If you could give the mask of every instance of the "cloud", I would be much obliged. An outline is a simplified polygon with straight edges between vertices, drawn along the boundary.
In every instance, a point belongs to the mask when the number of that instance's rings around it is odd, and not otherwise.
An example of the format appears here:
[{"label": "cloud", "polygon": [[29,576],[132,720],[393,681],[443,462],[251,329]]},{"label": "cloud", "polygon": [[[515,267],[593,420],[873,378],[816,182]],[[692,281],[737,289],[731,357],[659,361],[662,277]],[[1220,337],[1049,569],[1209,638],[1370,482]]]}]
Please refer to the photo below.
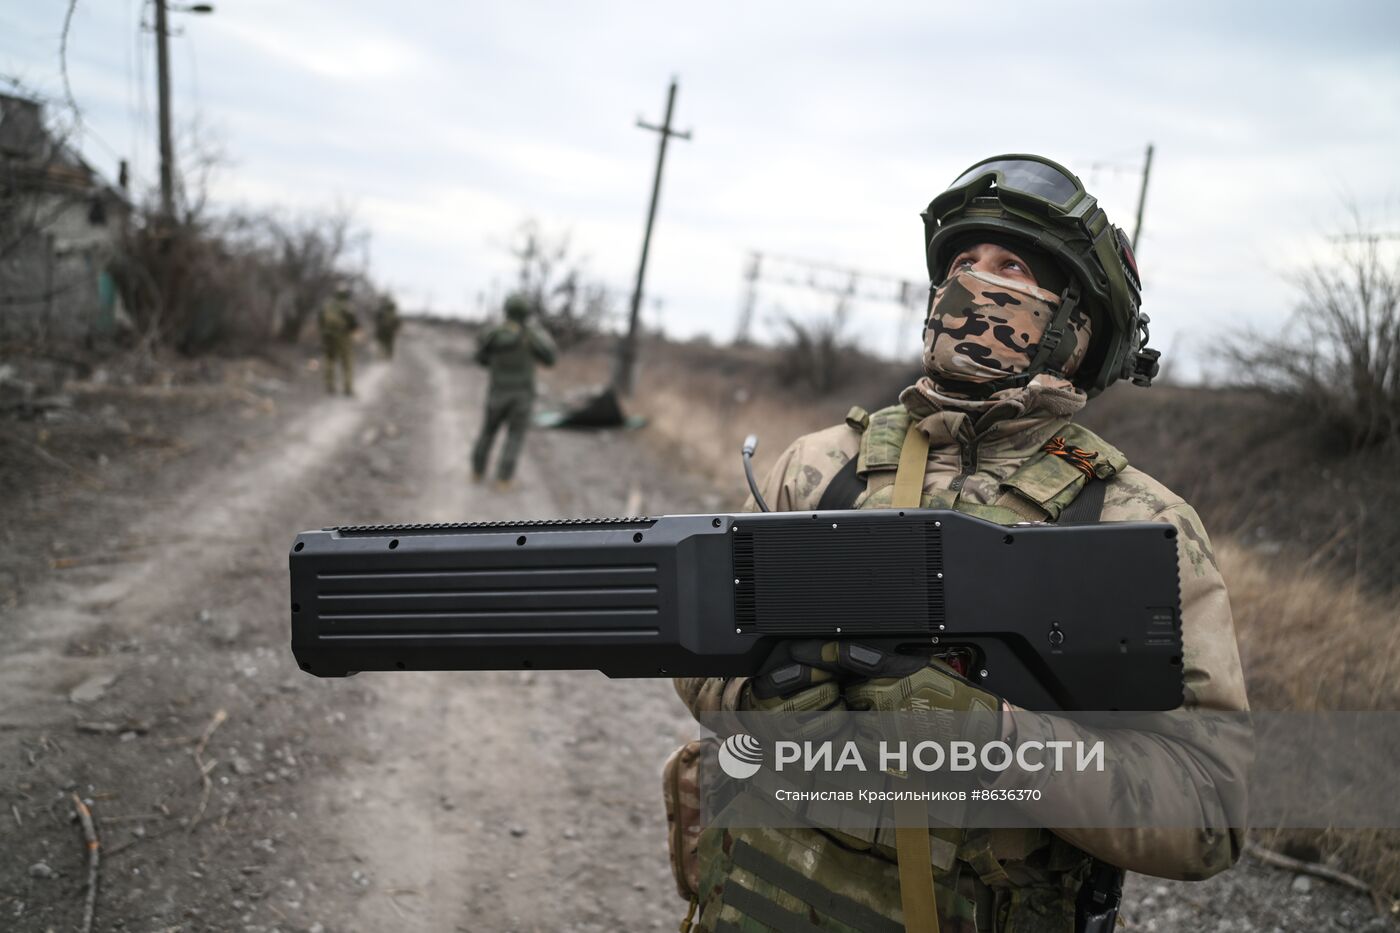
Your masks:
[{"label": "cloud", "polygon": [[249,46],[252,54],[277,61],[285,66],[338,82],[357,84],[403,78],[413,72],[417,58],[412,48],[397,40],[375,35],[344,35],[343,28],[315,43],[299,40],[260,24],[249,24],[234,20],[220,23],[221,32]]},{"label": "cloud", "polygon": [[[1118,8],[1112,17],[1087,0],[1053,6],[1010,0],[995,9],[906,2],[860,9],[833,3],[668,7],[642,3],[443,4],[249,0],[188,20],[175,57],[177,113],[205,112],[237,162],[219,181],[221,198],[308,205],[350,202],[374,232],[374,270],[408,296],[432,296],[436,306],[464,307],[510,278],[509,258],[496,246],[527,215],[564,230],[621,295],[632,288],[655,160],[656,136],[633,126],[638,115],[658,123],[669,76],[681,76],[676,125],[694,130],[694,140],[672,144],[647,282],[668,327],[730,335],[744,285],[745,256],[750,249],[796,254],[916,279],[922,271],[918,210],[967,164],[996,151],[1040,151],[1078,170],[1117,223],[1132,228],[1144,145],[1157,144],[1141,249],[1146,302],[1162,345],[1182,344],[1243,322],[1276,327],[1295,300],[1288,272],[1328,254],[1326,233],[1351,195],[1380,227],[1397,227],[1395,151],[1400,151],[1400,6],[1387,2],[1184,2]],[[94,6],[73,37],[78,90],[106,139],[131,139],[130,87],[151,72],[115,50],[139,45],[121,12]],[[19,28],[0,39],[6,69],[53,75],[53,49],[31,38],[57,32],[56,12],[32,5],[15,15]],[[887,350],[897,308],[858,307],[852,324]],[[823,313],[825,296],[760,290],[760,305]],[[147,146],[135,153],[143,176],[155,176]]]}]

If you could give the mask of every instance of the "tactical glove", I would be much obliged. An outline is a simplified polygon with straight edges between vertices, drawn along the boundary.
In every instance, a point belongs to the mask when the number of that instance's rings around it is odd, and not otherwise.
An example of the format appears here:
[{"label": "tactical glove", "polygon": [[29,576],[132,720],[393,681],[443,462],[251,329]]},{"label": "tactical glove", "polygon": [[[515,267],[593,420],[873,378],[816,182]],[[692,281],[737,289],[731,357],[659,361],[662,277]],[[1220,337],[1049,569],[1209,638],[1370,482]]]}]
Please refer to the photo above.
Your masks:
[{"label": "tactical glove", "polygon": [[768,737],[803,741],[829,738],[842,728],[846,706],[839,683],[841,644],[834,642],[805,640],[782,642],[775,647],[759,671],[745,686],[739,702],[739,709],[774,714],[790,714],[780,717],[750,717],[759,732],[771,733]]},{"label": "tactical glove", "polygon": [[845,686],[843,697],[850,710],[900,714],[898,727],[906,740],[945,742],[963,740],[980,744],[1001,738],[1001,699],[962,676],[940,659],[891,654],[866,647],[861,658],[848,659],[876,673],[872,678]]}]

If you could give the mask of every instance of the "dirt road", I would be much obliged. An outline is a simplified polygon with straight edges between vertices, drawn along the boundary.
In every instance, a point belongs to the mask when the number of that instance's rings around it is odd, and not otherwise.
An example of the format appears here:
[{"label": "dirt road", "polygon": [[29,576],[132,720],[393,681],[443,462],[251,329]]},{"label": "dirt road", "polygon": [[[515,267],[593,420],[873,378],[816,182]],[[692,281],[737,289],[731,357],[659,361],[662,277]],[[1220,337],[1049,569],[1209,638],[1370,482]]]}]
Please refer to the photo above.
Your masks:
[{"label": "dirt road", "polygon": [[[658,769],[667,752],[697,731],[664,681],[609,681],[596,673],[378,674],[324,682],[298,672],[288,651],[286,552],[297,530],[331,524],[394,521],[484,520],[706,510],[730,504],[626,433],[533,433],[513,491],[470,484],[465,461],[483,391],[464,333],[410,329],[397,360],[364,367],[355,401],[291,391],[257,429],[207,424],[185,467],[112,481],[103,496],[81,504],[44,501],[25,513],[44,517],[10,532],[12,547],[49,550],[53,538],[85,529],[82,560],[53,561],[55,570],[34,576],[0,625],[0,930],[78,930],[88,874],[81,830],[72,820],[74,794],[90,801],[102,839],[96,929],[142,931],[520,931],[673,929],[682,911],[666,867]],[[1371,918],[1365,902],[1316,885],[1310,893],[1290,889],[1288,877],[1252,869],[1195,887],[1137,880],[1130,913],[1136,929],[1214,930],[1217,904],[1240,918],[1230,929],[1364,929]],[[1328,924],[1292,925],[1321,911]]]},{"label": "dirt road", "polygon": [[630,436],[534,433],[512,492],[470,484],[465,464],[483,388],[463,336],[403,342],[401,358],[362,370],[357,400],[317,399],[242,452],[211,452],[205,476],[176,491],[149,477],[149,512],[130,515],[124,538],[156,543],[125,565],[102,561],[53,574],[0,619],[6,647],[0,661],[0,774],[5,792],[0,929],[76,929],[86,877],[81,837],[70,821],[72,792],[90,799],[104,836],[98,929],[542,930],[670,927],[677,910],[664,858],[658,766],[678,739],[694,733],[667,682],[613,682],[593,674],[370,675],[320,682],[297,671],[287,650],[285,554],[296,530],[336,523],[619,514],[630,504],[675,511],[715,506],[699,486],[660,468]]}]

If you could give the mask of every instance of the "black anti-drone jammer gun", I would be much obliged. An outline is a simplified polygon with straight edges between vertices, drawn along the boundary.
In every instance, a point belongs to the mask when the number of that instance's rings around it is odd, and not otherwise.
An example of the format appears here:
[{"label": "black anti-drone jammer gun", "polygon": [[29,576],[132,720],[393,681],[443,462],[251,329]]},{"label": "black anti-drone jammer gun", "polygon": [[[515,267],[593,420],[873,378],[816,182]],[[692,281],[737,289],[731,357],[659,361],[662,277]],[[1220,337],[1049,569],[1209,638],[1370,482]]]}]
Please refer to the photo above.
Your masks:
[{"label": "black anti-drone jammer gun", "polygon": [[1003,526],[943,510],[863,510],[834,512],[691,515],[642,518],[341,527],[299,534],[290,556],[293,653],[302,669],[324,678],[374,670],[597,669],[612,677],[729,676],[754,674],[777,641],[787,639],[850,640],[931,652],[957,648],[970,655],[972,677],[1018,705],[1037,710],[1163,710],[1178,707],[1183,695],[1176,529],[1159,523]]}]

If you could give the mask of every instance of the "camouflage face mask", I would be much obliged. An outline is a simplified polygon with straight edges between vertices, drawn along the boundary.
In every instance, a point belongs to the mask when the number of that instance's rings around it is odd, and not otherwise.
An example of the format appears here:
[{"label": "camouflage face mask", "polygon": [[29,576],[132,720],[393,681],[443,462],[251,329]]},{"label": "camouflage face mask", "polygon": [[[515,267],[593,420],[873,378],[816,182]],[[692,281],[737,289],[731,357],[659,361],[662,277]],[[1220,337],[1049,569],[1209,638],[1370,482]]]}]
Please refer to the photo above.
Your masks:
[{"label": "camouflage face mask", "polygon": [[[987,383],[1026,372],[1061,300],[1053,293],[1033,285],[978,271],[964,270],[952,275],[935,292],[925,332],[923,361],[925,372],[936,381],[947,380],[964,383]],[[1087,351],[1091,322],[1078,307],[1071,312],[1064,339],[1076,341],[1063,372],[1072,375]]]}]

